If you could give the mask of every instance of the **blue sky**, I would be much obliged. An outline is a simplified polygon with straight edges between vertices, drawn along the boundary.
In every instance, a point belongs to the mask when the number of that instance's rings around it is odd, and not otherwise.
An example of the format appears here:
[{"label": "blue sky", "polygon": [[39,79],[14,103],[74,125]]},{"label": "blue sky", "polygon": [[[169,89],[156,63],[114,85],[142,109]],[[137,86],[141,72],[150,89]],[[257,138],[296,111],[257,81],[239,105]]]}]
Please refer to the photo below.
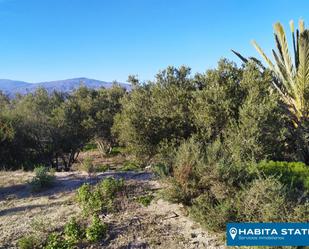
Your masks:
[{"label": "blue sky", "polygon": [[303,0],[258,0],[155,0],[0,0],[0,78],[4,78],[34,82],[80,77],[86,77],[110,81],[114,80],[125,81],[130,74],[137,74],[141,80],[151,80],[158,71],[169,65],[179,66],[184,65],[190,66],[193,72],[203,72],[207,69],[215,66],[220,58],[225,57],[238,61],[230,51],[231,47],[247,55],[257,55],[250,43],[251,39],[256,39],[261,46],[269,53],[273,45],[272,26],[276,21],[281,21],[287,28],[289,19],[298,21],[299,17],[309,21],[309,1]]}]

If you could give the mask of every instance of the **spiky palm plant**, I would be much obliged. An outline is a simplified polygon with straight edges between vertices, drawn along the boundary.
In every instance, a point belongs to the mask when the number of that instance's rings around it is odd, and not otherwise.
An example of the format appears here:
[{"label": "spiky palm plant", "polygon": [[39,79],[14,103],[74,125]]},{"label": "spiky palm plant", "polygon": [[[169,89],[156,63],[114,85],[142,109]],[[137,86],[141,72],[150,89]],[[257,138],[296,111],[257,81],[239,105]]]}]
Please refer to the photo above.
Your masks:
[{"label": "spiky palm plant", "polygon": [[[297,136],[298,151],[302,154],[302,159],[308,163],[309,163],[309,153],[308,138],[307,134],[309,134],[308,126],[309,122],[309,30],[305,28],[304,21],[300,19],[298,29],[295,30],[293,21],[290,21],[290,26],[293,44],[293,54],[289,52],[289,48],[285,31],[283,27],[279,22],[274,25],[274,35],[276,47],[278,49],[272,51],[274,62],[268,57],[257,43],[253,41],[253,45],[266,62],[269,68],[273,73],[274,75],[272,83],[274,87],[279,93],[282,101],[288,114],[292,120]],[[233,50],[232,50],[242,61],[247,62],[250,60],[257,62],[263,69],[265,69],[260,61],[253,57],[248,59]]]},{"label": "spiky palm plant", "polygon": [[[274,64],[255,41],[252,42],[256,49],[266,62],[271,70],[274,74],[273,84],[279,93],[283,101],[288,108],[291,117],[295,126],[297,127],[303,118],[309,118],[309,41],[309,30],[305,30],[304,21],[300,19],[299,24],[299,29],[297,29],[295,33],[294,22],[290,20],[290,27],[292,35],[293,45],[293,59],[290,54],[287,41],[286,34],[283,27],[279,22],[274,25],[274,34],[277,51],[273,49],[272,51],[275,63]],[[235,51],[232,51],[242,60],[247,62],[248,60]],[[248,59],[259,61],[252,57]]]}]

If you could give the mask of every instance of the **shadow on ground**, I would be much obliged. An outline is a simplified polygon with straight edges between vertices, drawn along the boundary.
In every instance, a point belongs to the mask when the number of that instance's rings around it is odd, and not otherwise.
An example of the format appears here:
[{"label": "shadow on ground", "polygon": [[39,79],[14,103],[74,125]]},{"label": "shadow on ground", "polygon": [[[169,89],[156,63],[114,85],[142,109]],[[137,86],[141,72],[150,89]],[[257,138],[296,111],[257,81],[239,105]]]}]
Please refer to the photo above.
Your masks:
[{"label": "shadow on ground", "polygon": [[62,172],[56,175],[56,180],[54,186],[48,189],[42,191],[38,193],[33,193],[27,183],[23,184],[14,185],[0,188],[0,201],[8,200],[13,199],[19,199],[33,197],[49,196],[54,195],[60,193],[70,192],[75,190],[85,183],[95,184],[102,179],[108,177],[113,177],[117,179],[131,180],[144,181],[149,180],[153,178],[153,174],[146,172],[137,172],[129,171],[127,172],[110,172],[98,173],[95,177],[91,177],[91,178],[86,175],[79,172]]}]

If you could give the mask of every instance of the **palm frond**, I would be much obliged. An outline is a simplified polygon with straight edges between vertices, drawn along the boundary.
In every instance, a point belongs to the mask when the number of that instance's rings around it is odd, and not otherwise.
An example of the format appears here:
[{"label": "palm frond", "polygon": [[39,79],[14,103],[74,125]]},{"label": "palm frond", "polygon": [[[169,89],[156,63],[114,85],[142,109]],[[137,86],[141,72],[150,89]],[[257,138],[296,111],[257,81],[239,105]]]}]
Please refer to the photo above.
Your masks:
[{"label": "palm frond", "polygon": [[306,90],[309,86],[309,30],[306,30],[301,33],[299,40],[299,68],[297,73],[297,77],[298,95],[300,95],[301,96],[299,105],[301,109],[305,108],[306,103],[305,102],[306,100],[304,95]]}]

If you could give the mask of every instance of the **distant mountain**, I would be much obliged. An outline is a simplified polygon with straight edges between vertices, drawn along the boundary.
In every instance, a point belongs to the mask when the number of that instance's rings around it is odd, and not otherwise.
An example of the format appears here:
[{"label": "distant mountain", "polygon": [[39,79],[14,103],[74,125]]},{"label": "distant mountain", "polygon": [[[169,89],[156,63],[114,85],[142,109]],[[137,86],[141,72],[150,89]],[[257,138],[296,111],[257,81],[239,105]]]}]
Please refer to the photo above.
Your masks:
[{"label": "distant mountain", "polygon": [[[102,87],[106,88],[110,88],[113,84],[112,82],[107,82],[93,79],[83,78],[75,78],[71,79],[55,81],[35,83],[30,83],[21,81],[17,81],[4,79],[0,79],[0,90],[6,94],[12,97],[18,93],[23,95],[25,94],[34,92],[37,88],[42,87],[46,89],[50,93],[54,91],[65,92],[71,92],[76,89],[82,85],[90,88],[97,89]],[[131,85],[126,83],[121,83],[117,83],[128,90],[131,90]]]}]

